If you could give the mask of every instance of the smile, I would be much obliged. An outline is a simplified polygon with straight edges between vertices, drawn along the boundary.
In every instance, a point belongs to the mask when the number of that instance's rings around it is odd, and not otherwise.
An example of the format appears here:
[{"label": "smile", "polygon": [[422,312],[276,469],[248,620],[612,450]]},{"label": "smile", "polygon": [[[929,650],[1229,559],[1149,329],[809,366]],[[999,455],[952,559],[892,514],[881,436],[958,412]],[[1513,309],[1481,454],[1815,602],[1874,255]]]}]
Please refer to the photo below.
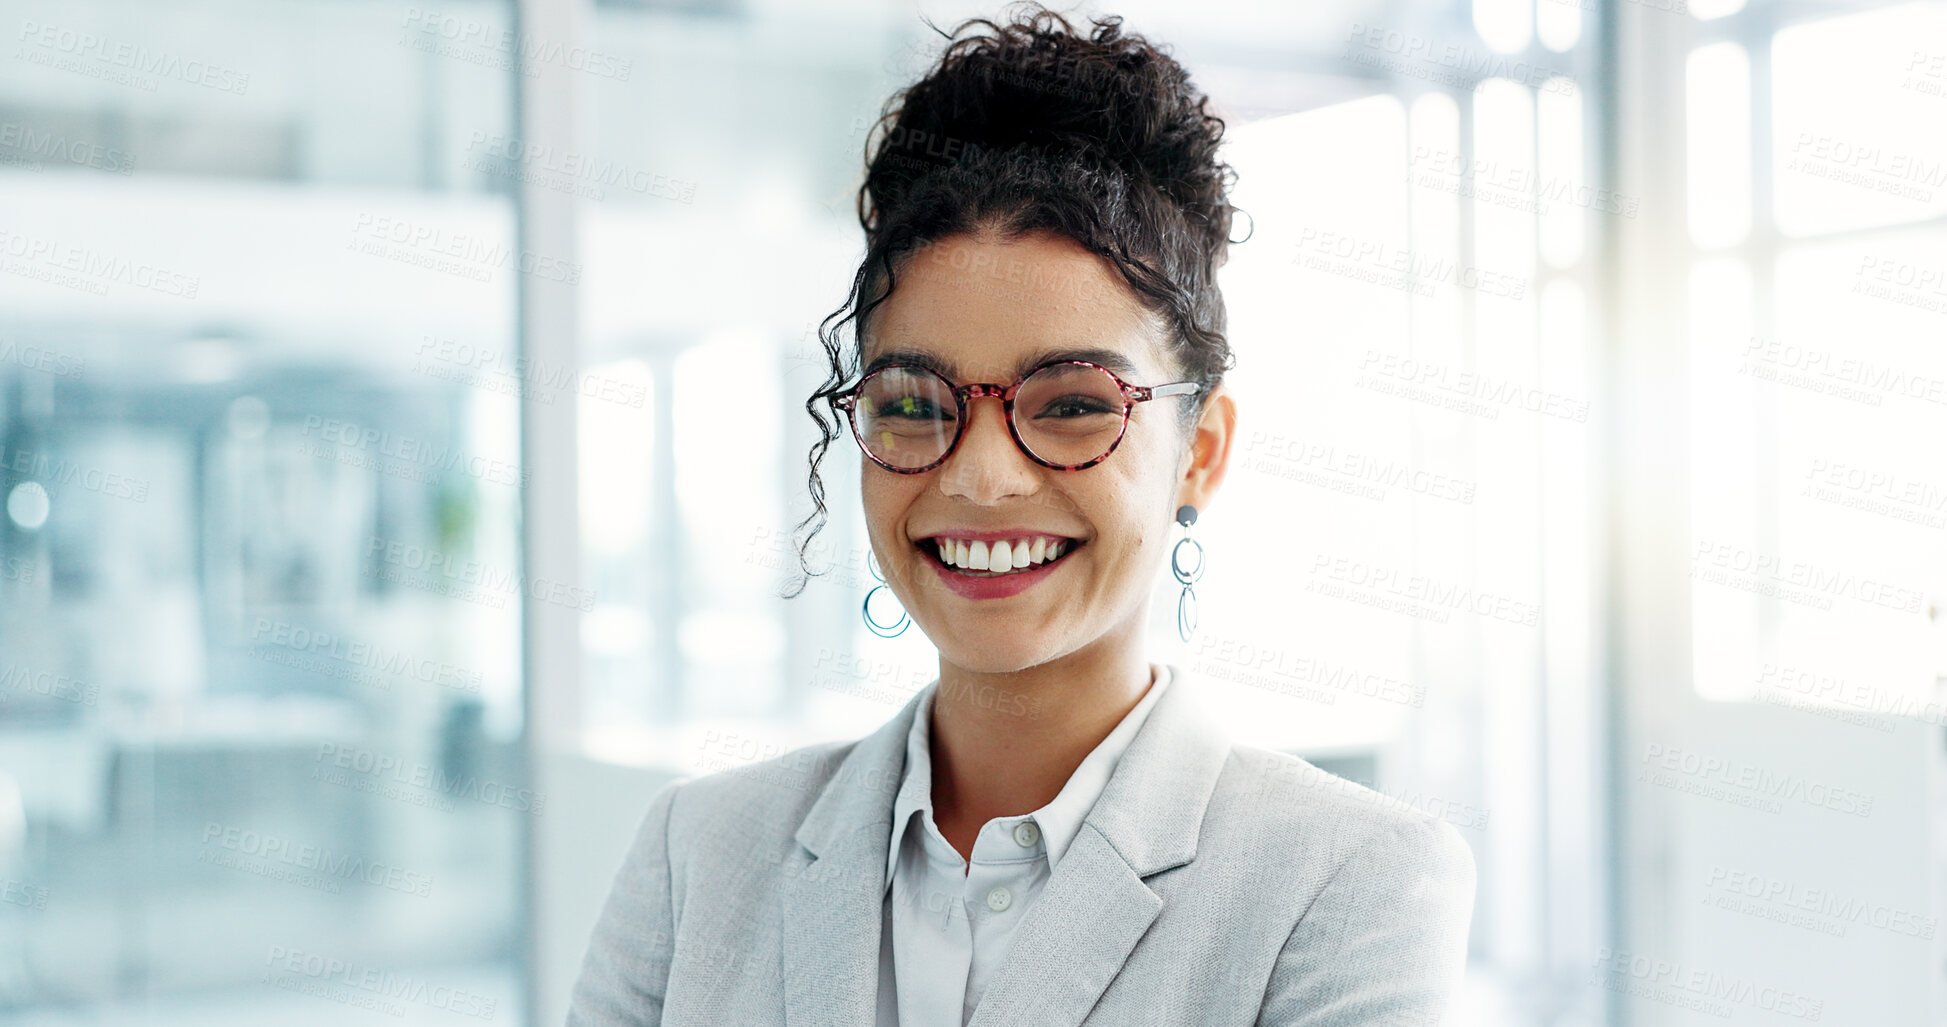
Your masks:
[{"label": "smile", "polygon": [[984,538],[942,535],[920,539],[916,544],[951,590],[967,598],[981,599],[1011,597],[1044,579],[1085,543],[1081,540],[1052,535],[1029,534],[1011,535],[992,534]]},{"label": "smile", "polygon": [[920,544],[922,549],[935,557],[942,564],[963,572],[991,574],[1015,573],[1058,560],[1063,554],[1079,544],[1074,540],[1056,536],[1027,536],[1018,538],[991,540],[942,537],[923,540]]}]

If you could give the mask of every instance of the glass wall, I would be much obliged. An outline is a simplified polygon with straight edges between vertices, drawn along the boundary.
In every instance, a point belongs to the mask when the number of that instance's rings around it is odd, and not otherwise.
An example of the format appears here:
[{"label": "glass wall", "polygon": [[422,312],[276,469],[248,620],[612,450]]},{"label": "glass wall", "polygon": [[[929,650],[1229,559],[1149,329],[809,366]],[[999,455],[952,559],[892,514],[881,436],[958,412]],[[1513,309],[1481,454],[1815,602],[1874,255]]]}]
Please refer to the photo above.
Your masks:
[{"label": "glass wall", "polygon": [[[1630,513],[1640,658],[1626,674],[1627,716],[1615,755],[1627,849],[1619,896],[1625,924],[1597,976],[1632,1022],[1699,1024],[1750,1018],[1773,1022],[1938,1023],[1944,1018],[1941,919],[1947,908],[1947,778],[1941,730],[1947,699],[1947,511],[1940,482],[1947,471],[1947,232],[1947,4],[1712,3],[1625,16],[1632,48],[1616,125],[1638,187],[1669,198],[1625,245],[1623,347],[1637,363],[1624,381],[1664,381],[1657,393],[1625,385],[1624,422],[1645,429],[1622,444],[1629,494],[1658,502]],[[1677,642],[1651,656],[1647,641]]]},{"label": "glass wall", "polygon": [[345,1024],[519,1019],[523,992],[518,966],[523,825],[548,808],[523,771],[516,395],[495,377],[512,357],[516,276],[561,273],[569,257],[520,250],[508,178],[492,157],[513,113],[507,4],[457,3],[435,10],[384,3],[90,3],[9,4],[0,75],[0,699],[0,1019],[19,1024]]}]

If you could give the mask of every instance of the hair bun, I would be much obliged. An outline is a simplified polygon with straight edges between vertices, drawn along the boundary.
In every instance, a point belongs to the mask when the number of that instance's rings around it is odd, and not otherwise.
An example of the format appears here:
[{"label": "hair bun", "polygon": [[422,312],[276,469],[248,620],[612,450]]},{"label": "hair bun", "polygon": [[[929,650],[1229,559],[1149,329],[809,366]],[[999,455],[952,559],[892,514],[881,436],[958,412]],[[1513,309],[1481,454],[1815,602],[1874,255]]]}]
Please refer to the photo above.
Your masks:
[{"label": "hair bun", "polygon": [[870,234],[878,225],[876,214],[900,205],[920,181],[946,168],[986,176],[1003,164],[1028,162],[1124,177],[1130,186],[1158,191],[1194,225],[1220,241],[1228,236],[1230,210],[1224,194],[1233,174],[1217,157],[1224,122],[1206,111],[1207,101],[1175,60],[1139,35],[1122,33],[1122,18],[1111,16],[1094,21],[1092,34],[1080,35],[1062,15],[1031,4],[1017,6],[1010,21],[971,19],[950,33],[934,67],[922,79],[893,97],[868,148],[868,172],[860,203],[861,222]]}]

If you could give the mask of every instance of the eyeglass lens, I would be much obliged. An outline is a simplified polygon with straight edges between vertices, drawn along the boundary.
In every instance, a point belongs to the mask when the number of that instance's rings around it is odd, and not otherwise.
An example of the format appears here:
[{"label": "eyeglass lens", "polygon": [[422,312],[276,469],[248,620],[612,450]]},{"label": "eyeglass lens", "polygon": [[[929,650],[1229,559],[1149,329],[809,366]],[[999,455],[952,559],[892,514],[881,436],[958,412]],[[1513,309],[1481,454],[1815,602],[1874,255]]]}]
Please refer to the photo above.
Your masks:
[{"label": "eyeglass lens", "polygon": [[[1106,371],[1084,364],[1063,363],[1043,367],[1024,381],[1014,400],[1014,430],[1031,455],[1050,464],[1070,466],[1088,463],[1110,452],[1122,430],[1125,402],[1120,386]],[[939,461],[957,437],[959,411],[951,386],[941,377],[925,369],[896,366],[875,371],[863,384],[852,415],[858,437],[875,459],[895,468],[916,469]]]}]

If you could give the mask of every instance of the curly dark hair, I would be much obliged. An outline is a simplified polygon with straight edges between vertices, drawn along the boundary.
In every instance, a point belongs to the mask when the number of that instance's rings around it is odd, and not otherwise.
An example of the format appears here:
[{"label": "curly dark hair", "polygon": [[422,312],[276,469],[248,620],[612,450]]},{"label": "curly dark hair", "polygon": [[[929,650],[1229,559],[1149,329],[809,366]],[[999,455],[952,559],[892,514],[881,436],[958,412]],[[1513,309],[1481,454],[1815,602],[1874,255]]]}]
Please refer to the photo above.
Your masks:
[{"label": "curly dark hair", "polygon": [[[1040,230],[1062,235],[1110,262],[1167,331],[1179,377],[1204,384],[1195,401],[1177,405],[1185,432],[1199,420],[1209,394],[1234,364],[1215,272],[1226,261],[1233,209],[1226,197],[1236,173],[1216,156],[1225,126],[1176,60],[1140,35],[1123,33],[1121,17],[1096,18],[1086,36],[1060,14],[1028,2],[1011,6],[1001,20],[969,19],[950,32],[937,62],[920,80],[890,97],[865,146],[866,174],[856,205],[867,248],[845,303],[821,322],[819,336],[830,362],[829,377],[805,404],[822,435],[809,449],[809,490],[815,508],[794,528],[801,576],[785,596],[800,595],[811,573],[805,553],[829,517],[819,463],[846,424],[827,404],[857,374],[869,316],[892,293],[897,271],[927,246],[957,235],[986,230],[1009,239]],[[854,345],[842,347],[839,334],[849,321]]]}]

